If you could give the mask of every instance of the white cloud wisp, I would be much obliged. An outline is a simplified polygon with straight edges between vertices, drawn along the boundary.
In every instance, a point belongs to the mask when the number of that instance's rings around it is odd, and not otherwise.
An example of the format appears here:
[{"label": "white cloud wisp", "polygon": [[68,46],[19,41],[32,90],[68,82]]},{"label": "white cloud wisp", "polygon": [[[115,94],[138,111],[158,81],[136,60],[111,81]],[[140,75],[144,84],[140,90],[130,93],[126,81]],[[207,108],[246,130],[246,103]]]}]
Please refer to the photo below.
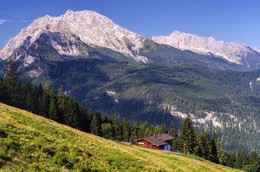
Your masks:
[{"label": "white cloud wisp", "polygon": [[6,21],[7,20],[1,19],[0,20],[0,25],[4,24]]}]

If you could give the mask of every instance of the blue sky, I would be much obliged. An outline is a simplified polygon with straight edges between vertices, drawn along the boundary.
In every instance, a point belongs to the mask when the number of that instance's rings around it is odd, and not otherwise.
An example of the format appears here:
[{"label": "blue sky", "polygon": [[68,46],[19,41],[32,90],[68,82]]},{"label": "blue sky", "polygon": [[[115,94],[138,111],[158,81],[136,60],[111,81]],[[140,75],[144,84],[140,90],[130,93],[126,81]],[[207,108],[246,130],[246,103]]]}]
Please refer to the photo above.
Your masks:
[{"label": "blue sky", "polygon": [[118,24],[123,26],[133,31],[148,37],[155,35],[167,35],[176,30],[197,34],[203,36],[212,36],[219,40],[241,42],[253,47],[260,48],[260,0],[1,0],[0,4],[0,47],[4,46],[10,38],[18,34],[20,30],[28,25],[35,19],[45,15],[58,16],[64,13],[69,9],[76,11],[88,9],[96,11],[110,18]]}]

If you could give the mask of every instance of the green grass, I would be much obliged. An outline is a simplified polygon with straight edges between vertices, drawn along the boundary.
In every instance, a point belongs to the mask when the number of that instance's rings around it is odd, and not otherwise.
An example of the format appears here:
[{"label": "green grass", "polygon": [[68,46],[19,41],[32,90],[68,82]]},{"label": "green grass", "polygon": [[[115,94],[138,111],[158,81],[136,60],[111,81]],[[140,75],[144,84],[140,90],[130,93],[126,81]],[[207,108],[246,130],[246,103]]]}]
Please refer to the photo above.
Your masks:
[{"label": "green grass", "polygon": [[229,168],[209,162],[193,155],[184,155],[167,152],[159,151],[143,148],[136,146],[128,146],[79,131],[25,111],[2,104],[0,104],[0,171],[13,171],[17,172],[22,171],[222,171],[239,171],[234,169]]}]

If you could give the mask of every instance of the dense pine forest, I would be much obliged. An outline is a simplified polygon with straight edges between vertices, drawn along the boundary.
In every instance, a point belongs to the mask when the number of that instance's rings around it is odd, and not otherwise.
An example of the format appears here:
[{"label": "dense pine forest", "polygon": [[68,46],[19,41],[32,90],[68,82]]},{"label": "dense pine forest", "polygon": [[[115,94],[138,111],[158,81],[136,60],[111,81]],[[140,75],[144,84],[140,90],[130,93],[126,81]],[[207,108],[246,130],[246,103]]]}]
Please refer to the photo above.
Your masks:
[{"label": "dense pine forest", "polygon": [[[26,110],[80,130],[94,134],[112,140],[135,143],[136,139],[160,133],[168,133],[175,137],[172,147],[172,150],[189,154],[194,154],[211,161],[217,163],[227,166],[245,170],[246,171],[260,171],[260,155],[255,152],[247,152],[244,150],[240,150],[237,152],[226,152],[223,148],[214,130],[210,132],[200,132],[195,129],[190,118],[186,118],[182,123],[180,131],[177,130],[175,126],[175,121],[171,121],[171,125],[168,129],[165,125],[152,125],[147,122],[130,122],[116,114],[112,117],[108,117],[104,114],[92,111],[90,107],[86,107],[84,103],[78,103],[76,100],[69,97],[63,92],[62,85],[58,90],[54,90],[50,81],[46,87],[39,85],[33,85],[30,83],[21,83],[19,77],[17,69],[13,61],[11,59],[5,68],[5,77],[0,79],[0,102]],[[187,144],[187,149],[184,149],[184,144]]]}]

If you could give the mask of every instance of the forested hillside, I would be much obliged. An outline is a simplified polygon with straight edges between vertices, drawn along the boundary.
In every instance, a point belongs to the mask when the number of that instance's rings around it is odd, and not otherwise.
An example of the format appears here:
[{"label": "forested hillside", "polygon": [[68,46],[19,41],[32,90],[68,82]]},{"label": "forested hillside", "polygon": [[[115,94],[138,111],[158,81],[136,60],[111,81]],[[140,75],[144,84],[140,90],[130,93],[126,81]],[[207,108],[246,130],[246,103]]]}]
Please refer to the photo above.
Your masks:
[{"label": "forested hillside", "polygon": [[27,77],[33,69],[37,73],[37,69],[30,67],[25,71],[21,71],[23,81],[31,81],[36,84],[45,83],[50,80],[57,91],[62,86],[64,93],[75,98],[80,102],[84,102],[94,110],[97,110],[109,116],[116,114],[131,121],[147,121],[153,124],[165,124],[168,128],[173,120],[179,130],[183,118],[190,116],[197,128],[210,130],[213,128],[217,128],[217,134],[225,148],[232,151],[244,148],[250,151],[259,150],[260,148],[258,143],[260,139],[259,131],[260,129],[259,107],[260,101],[260,75],[259,70],[248,72],[229,71],[211,69],[197,65],[175,65],[137,64],[122,63],[99,60],[81,60],[59,62],[41,62],[40,65],[42,70],[40,77]]},{"label": "forested hillside", "polygon": [[[168,133],[174,136],[175,139],[172,145],[172,150],[192,153],[211,161],[217,163],[232,167],[250,170],[259,169],[259,157],[255,151],[249,154],[244,150],[240,150],[237,154],[227,152],[223,149],[214,129],[210,132],[200,132],[195,129],[190,118],[186,118],[181,126],[181,129],[178,135],[174,120],[171,122],[171,126],[167,129],[166,125],[152,125],[147,122],[128,122],[125,118],[121,119],[116,115],[112,118],[107,117],[98,112],[94,112],[89,108],[87,110],[83,103],[82,106],[73,99],[66,96],[61,89],[54,91],[49,83],[48,87],[44,88],[41,86],[34,86],[29,83],[27,84],[20,84],[17,71],[13,62],[11,60],[6,68],[6,75],[5,79],[0,79],[0,101],[17,107],[22,108],[67,125],[108,139],[135,143],[135,139],[150,136],[156,133]],[[183,143],[187,144],[187,150],[183,150]],[[7,137],[6,132],[2,131],[3,137]]]}]

